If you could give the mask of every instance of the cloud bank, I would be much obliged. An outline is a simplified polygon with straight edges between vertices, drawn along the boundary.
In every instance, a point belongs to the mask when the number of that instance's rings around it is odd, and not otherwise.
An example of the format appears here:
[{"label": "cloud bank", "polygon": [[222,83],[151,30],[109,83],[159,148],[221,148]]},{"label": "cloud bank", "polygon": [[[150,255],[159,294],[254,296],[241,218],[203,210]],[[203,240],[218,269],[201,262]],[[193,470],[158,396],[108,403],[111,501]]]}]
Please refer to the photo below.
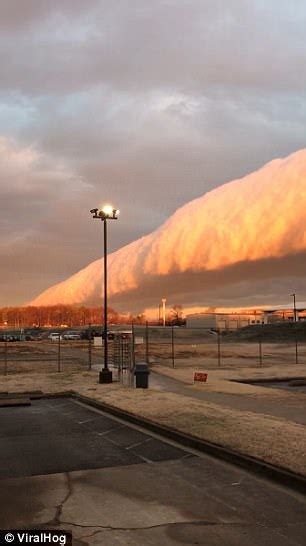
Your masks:
[{"label": "cloud bank", "polygon": [[[276,279],[280,277],[301,276],[305,271],[306,234],[304,206],[306,199],[306,150],[301,150],[284,159],[274,160],[255,172],[243,178],[223,185],[186,204],[175,212],[160,228],[111,254],[108,261],[109,281],[109,294],[118,302],[123,301],[127,306],[136,300],[138,305],[144,305],[166,292],[179,297],[183,294],[185,301],[193,302],[195,292],[203,298],[207,290],[222,283],[229,286],[248,281],[262,282],[266,279]],[[45,291],[33,301],[33,305],[49,305],[57,303],[76,304],[96,301],[102,297],[102,260],[99,259],[71,277]],[[294,270],[293,264],[303,266],[298,271]],[[256,293],[254,287],[250,297]]]}]

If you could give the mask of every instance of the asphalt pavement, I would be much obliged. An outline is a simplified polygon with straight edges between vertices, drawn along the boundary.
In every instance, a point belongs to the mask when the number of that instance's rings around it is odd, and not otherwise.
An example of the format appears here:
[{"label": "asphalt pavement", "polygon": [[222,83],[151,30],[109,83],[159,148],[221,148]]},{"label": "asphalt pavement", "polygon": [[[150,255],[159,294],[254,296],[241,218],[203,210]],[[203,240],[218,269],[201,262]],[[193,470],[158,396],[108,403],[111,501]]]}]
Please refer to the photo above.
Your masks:
[{"label": "asphalt pavement", "polygon": [[50,399],[32,400],[31,407],[0,408],[0,478],[46,474],[84,469],[109,467],[180,458],[188,455],[185,451],[142,432],[106,415],[81,405],[70,399]]},{"label": "asphalt pavement", "polygon": [[286,488],[255,476],[235,466],[166,441],[141,429],[69,399],[47,399],[33,401],[31,406],[0,409],[0,466],[2,478],[0,482],[0,529],[63,529],[72,531],[75,546],[96,545],[171,546],[187,544],[214,546],[301,546],[305,544],[306,532],[306,498]]}]

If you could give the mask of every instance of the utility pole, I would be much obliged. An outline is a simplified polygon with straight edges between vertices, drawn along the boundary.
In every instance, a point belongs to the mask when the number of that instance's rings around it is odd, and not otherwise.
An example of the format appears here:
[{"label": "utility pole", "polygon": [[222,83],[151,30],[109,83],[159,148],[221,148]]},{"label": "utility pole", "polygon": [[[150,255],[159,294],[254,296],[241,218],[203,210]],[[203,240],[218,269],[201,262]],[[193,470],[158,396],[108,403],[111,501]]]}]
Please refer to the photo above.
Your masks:
[{"label": "utility pole", "polygon": [[294,293],[290,295],[292,296],[290,297],[293,297],[293,310],[294,320],[295,324],[297,322],[297,318],[296,303],[296,294]]}]

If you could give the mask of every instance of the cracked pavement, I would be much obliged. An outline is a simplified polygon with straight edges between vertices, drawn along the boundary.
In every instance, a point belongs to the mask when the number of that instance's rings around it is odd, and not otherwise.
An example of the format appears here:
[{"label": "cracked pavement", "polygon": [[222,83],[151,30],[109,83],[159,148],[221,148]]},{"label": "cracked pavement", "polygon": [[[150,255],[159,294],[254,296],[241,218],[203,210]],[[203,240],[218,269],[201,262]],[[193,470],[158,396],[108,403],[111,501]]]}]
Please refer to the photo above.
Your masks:
[{"label": "cracked pavement", "polygon": [[1,480],[0,500],[1,504],[0,528],[54,529],[71,530],[74,546],[97,545],[135,545],[140,546],[192,544],[215,546],[242,546],[275,545],[286,546],[305,544],[306,520],[306,501],[302,496],[250,475],[246,472],[208,457],[191,457],[185,459],[90,470],[75,471],[70,473]]},{"label": "cracked pavement", "polygon": [[[11,476],[0,479],[0,529],[60,529],[72,532],[74,546],[104,545],[109,546],[176,546],[186,544],[217,546],[301,546],[305,544],[306,528],[306,499],[301,495],[257,477],[232,465],[170,445],[147,434],[136,427],[124,426],[119,421],[67,400],[58,403],[50,400],[41,405],[34,403],[31,409],[15,410],[15,437],[13,433],[13,419],[8,419],[11,435],[1,437],[1,447],[5,453],[5,437],[12,459],[9,466]],[[42,437],[43,414],[50,428],[45,431],[48,449],[37,453],[38,437]],[[33,459],[27,462],[31,439]],[[50,449],[49,435],[51,431],[54,449]],[[1,427],[5,435],[5,418]],[[22,440],[28,449],[22,451]],[[14,414],[11,410],[4,409],[8,415]],[[20,452],[12,452],[17,445]],[[76,442],[78,427],[81,431]],[[42,474],[43,468],[50,473]]]}]

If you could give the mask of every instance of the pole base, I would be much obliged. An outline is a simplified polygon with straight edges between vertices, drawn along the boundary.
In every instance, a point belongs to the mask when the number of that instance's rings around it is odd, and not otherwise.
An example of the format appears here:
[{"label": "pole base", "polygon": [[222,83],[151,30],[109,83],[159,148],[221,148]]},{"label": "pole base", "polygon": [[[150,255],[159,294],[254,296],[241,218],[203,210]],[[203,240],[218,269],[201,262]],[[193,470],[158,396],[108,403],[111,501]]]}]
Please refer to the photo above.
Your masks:
[{"label": "pole base", "polygon": [[99,374],[99,383],[112,383],[112,371],[111,371],[107,369],[102,369],[102,370]]}]

